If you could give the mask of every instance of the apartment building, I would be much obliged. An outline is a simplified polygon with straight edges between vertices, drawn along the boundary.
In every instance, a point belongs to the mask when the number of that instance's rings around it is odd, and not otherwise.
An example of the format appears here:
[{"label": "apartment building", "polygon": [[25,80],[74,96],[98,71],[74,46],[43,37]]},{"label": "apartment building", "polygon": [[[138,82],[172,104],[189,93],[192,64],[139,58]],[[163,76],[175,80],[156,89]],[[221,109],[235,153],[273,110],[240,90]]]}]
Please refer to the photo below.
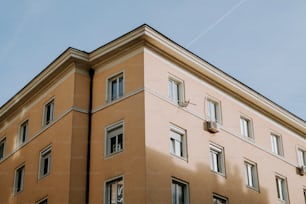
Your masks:
[{"label": "apartment building", "polygon": [[89,53],[72,48],[66,50],[4,105],[0,108],[0,204],[44,204],[48,203],[61,204],[97,204],[162,203],[184,204],[191,203],[236,204],[240,203],[257,204],[284,203],[299,204],[306,203],[306,134],[305,121],[299,118],[177,44],[147,25],[143,25]]}]

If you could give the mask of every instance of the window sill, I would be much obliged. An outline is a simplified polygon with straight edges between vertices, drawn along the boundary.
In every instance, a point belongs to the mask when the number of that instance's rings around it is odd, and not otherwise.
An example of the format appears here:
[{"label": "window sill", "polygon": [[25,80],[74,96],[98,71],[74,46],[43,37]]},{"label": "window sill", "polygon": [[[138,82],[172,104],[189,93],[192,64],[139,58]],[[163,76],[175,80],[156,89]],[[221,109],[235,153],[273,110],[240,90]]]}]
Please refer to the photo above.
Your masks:
[{"label": "window sill", "polygon": [[122,150],[111,153],[105,154],[104,158],[107,159],[115,156],[123,152],[123,148]]},{"label": "window sill", "polygon": [[247,188],[254,191],[259,193],[259,188],[246,185]]},{"label": "window sill", "polygon": [[49,176],[50,174],[50,172],[44,175],[40,175],[38,179],[39,180],[41,180]]},{"label": "window sill", "polygon": [[211,170],[212,173],[216,175],[221,176],[225,178],[226,178],[226,174],[222,172],[218,172],[213,170]]},{"label": "window sill", "polygon": [[171,155],[186,162],[188,162],[188,161],[187,157],[185,157],[179,156],[171,152],[170,153]]}]

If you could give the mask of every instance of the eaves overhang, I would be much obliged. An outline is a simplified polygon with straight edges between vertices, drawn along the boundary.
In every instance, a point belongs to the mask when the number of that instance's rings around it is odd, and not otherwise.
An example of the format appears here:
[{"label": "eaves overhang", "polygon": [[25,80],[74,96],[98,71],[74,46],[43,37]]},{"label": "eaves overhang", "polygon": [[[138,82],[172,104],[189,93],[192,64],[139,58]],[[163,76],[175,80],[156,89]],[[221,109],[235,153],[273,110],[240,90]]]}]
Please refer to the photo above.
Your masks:
[{"label": "eaves overhang", "polygon": [[91,67],[98,63],[102,60],[107,59],[116,54],[128,51],[131,48],[140,45],[150,47],[164,56],[181,65],[188,70],[239,100],[248,105],[291,130],[300,135],[306,139],[306,128],[305,121],[291,113],[262,95],[242,83],[201,58],[168,38],[149,26],[145,24],[128,33],[104,45],[89,53],[72,48],[69,48],[65,51],[46,68],[33,79],[27,85],[0,108],[0,120],[14,107],[19,104],[37,87],[48,79],[55,75],[68,64],[72,62],[79,62],[84,63]]},{"label": "eaves overhang", "polygon": [[0,109],[0,121],[4,120],[6,116],[15,111],[17,107],[27,101],[31,95],[36,93],[39,89],[41,87],[46,84],[50,81],[56,76],[67,68],[70,63],[74,62],[78,62],[88,64],[88,53],[70,47],[67,49],[35,77],[17,93],[3,105]]}]

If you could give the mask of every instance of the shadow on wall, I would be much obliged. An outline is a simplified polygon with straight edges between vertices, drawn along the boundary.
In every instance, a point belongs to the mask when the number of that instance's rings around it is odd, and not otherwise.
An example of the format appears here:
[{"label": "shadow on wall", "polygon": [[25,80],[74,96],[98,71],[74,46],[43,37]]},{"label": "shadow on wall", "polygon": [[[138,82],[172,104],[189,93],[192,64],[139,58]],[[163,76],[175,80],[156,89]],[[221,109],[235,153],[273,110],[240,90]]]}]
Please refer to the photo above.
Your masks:
[{"label": "shadow on wall", "polygon": [[170,154],[164,154],[152,149],[148,148],[146,153],[147,161],[147,199],[148,203],[171,203],[171,180],[176,179],[180,181],[188,183],[189,199],[190,203],[194,204],[203,203],[213,203],[213,195],[219,195],[228,198],[230,204],[269,204],[268,191],[260,186],[258,191],[257,191],[246,186],[245,177],[245,170],[238,166],[232,165],[230,161],[226,161],[226,172],[225,176],[220,175],[212,171],[206,158],[199,156],[196,158],[187,161]]}]

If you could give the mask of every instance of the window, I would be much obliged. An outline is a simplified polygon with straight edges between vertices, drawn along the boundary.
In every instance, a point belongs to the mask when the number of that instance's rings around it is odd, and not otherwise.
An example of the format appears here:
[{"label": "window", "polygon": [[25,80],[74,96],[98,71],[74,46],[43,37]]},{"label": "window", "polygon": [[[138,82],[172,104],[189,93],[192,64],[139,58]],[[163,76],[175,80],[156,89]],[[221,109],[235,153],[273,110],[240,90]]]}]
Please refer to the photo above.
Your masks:
[{"label": "window", "polygon": [[247,138],[251,138],[249,139],[253,138],[252,129],[252,125],[250,120],[244,117],[240,117],[240,131],[241,135]]},{"label": "window", "polygon": [[48,149],[43,150],[40,154],[40,162],[39,173],[39,177],[41,178],[48,175],[50,173],[51,161],[51,147],[46,148]]},{"label": "window", "polygon": [[188,184],[184,182],[174,179],[172,181],[171,191],[172,189],[172,204],[185,204],[189,203],[188,188]]},{"label": "window", "polygon": [[298,162],[299,166],[305,166],[306,164],[306,152],[303,150],[299,148],[297,152],[298,156]]},{"label": "window", "polygon": [[26,142],[28,133],[28,120],[24,122],[20,125],[19,138],[19,143],[20,145]]},{"label": "window", "polygon": [[248,161],[245,161],[245,170],[246,180],[246,184],[247,186],[256,190],[258,190],[259,187],[258,182],[257,171],[257,167],[255,163],[252,163]]},{"label": "window", "polygon": [[109,79],[108,80],[108,101],[110,102],[118,99],[122,97],[124,93],[123,86],[124,81],[123,74],[124,73],[121,73]]},{"label": "window", "polygon": [[225,175],[225,170],[224,155],[224,151],[222,147],[219,147],[211,144],[210,147],[210,154],[211,166],[211,170],[220,174]]},{"label": "window", "polygon": [[221,112],[220,103],[216,101],[209,99],[207,99],[207,109],[208,113],[207,111],[209,121],[214,121],[220,123],[221,123]]},{"label": "window", "polygon": [[22,166],[17,169],[16,169],[15,173],[14,186],[14,192],[15,194],[21,192],[23,189],[24,177],[25,167],[24,165]]},{"label": "window", "polygon": [[37,204],[48,204],[48,198],[45,198],[41,200],[37,202],[35,203]]},{"label": "window", "polygon": [[5,154],[5,150],[6,138],[5,138],[1,140],[0,143],[0,160],[2,160],[4,158]]},{"label": "window", "polygon": [[288,197],[288,193],[286,181],[285,179],[278,176],[276,176],[276,183],[277,191],[278,199],[282,201],[286,201],[285,202],[289,201]]},{"label": "window", "polygon": [[123,178],[121,177],[107,182],[106,185],[106,190],[105,196],[106,204],[123,204],[124,202],[124,187]]},{"label": "window", "polygon": [[215,194],[213,196],[213,204],[228,204],[228,199],[222,196]]},{"label": "window", "polygon": [[111,126],[106,128],[106,154],[107,156],[115,153],[120,152],[123,150],[123,122],[119,122],[119,123],[112,125]]},{"label": "window", "polygon": [[180,102],[184,102],[184,93],[183,82],[169,78],[168,83],[168,97],[174,102],[179,104]]},{"label": "window", "polygon": [[273,153],[278,155],[283,156],[283,151],[281,137],[277,135],[273,134],[271,134],[271,139],[272,151]]},{"label": "window", "polygon": [[54,112],[54,100],[51,101],[45,105],[44,110],[44,119],[43,124],[46,125],[50,124],[53,120]]},{"label": "window", "polygon": [[176,156],[186,158],[187,156],[186,138],[186,131],[178,127],[171,125],[170,128],[170,152]]}]

